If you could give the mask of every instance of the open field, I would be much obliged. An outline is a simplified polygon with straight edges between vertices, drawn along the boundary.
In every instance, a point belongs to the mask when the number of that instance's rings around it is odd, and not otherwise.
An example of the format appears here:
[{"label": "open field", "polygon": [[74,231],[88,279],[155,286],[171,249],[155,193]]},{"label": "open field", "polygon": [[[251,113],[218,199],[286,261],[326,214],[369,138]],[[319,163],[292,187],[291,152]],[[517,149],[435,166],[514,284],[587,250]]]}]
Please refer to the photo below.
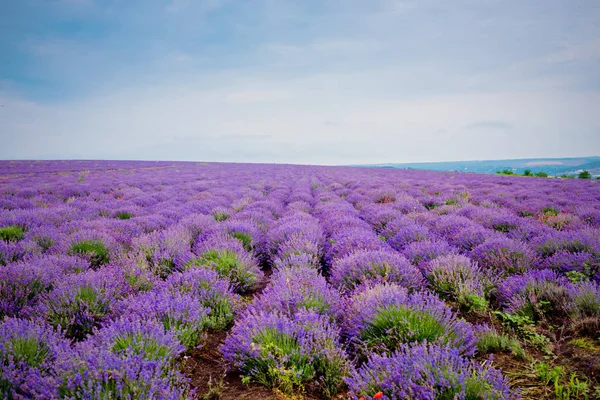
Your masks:
[{"label": "open field", "polygon": [[267,399],[274,398],[431,399],[600,399],[600,182],[386,169],[281,165],[111,161],[1,161],[0,172],[0,391],[6,398],[141,399]]}]

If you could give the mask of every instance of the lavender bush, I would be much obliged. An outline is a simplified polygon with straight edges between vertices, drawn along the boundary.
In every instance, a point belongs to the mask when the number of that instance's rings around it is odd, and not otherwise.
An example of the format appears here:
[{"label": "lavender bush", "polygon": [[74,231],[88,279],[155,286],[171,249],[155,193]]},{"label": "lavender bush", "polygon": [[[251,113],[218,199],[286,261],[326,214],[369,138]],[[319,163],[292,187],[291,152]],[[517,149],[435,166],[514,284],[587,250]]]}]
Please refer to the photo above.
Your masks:
[{"label": "lavender bush", "polygon": [[373,399],[376,393],[382,392],[382,399],[476,399],[512,399],[517,398],[500,371],[492,368],[484,368],[460,355],[459,350],[443,346],[425,344],[419,345],[402,345],[395,353],[381,355],[375,354],[369,357],[368,361],[346,380],[350,388],[350,395],[357,398]]},{"label": "lavender bush", "polygon": [[423,292],[409,294],[406,288],[393,284],[379,284],[354,294],[348,305],[343,311],[343,331],[358,352],[362,354],[367,354],[371,352],[388,353],[395,351],[404,343],[421,343],[425,342],[443,344],[459,349],[461,354],[472,355],[475,350],[475,339],[471,326],[463,320],[457,318],[454,312],[434,295]]},{"label": "lavender bush", "polygon": [[225,359],[233,366],[252,379],[266,386],[277,388],[286,393],[291,393],[294,389],[303,388],[310,384],[315,385],[319,393],[325,398],[329,398],[336,394],[342,385],[342,380],[348,369],[348,361],[340,347],[338,334],[327,318],[315,313],[298,312],[293,319],[276,312],[267,312],[257,311],[248,314],[234,325],[222,348]]}]

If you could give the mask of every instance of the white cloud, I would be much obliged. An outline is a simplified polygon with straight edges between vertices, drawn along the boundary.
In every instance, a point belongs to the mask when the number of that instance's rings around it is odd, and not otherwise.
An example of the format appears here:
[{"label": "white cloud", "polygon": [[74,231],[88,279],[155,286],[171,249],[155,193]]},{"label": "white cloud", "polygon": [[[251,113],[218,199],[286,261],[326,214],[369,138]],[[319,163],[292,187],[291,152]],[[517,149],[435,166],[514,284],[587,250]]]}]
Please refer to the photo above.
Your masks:
[{"label": "white cloud", "polygon": [[[9,145],[0,149],[0,158],[44,158],[63,153],[65,157],[90,158],[195,159],[200,160],[286,162],[331,164],[491,158],[587,154],[589,149],[600,148],[600,140],[594,133],[600,129],[600,118],[594,107],[600,103],[600,94],[525,92],[454,94],[417,99],[398,99],[374,98],[361,100],[345,96],[333,87],[320,88],[307,84],[311,79],[336,81],[342,85],[351,85],[351,76],[322,76],[292,80],[284,83],[265,80],[260,86],[254,81],[245,84],[221,85],[217,90],[205,90],[189,85],[170,87],[157,86],[123,90],[104,97],[50,106],[9,97],[0,98],[6,107],[0,109],[0,120],[3,141]],[[467,126],[492,120],[496,125],[510,124],[511,130],[471,129]],[[278,87],[280,92],[240,91],[240,87]],[[283,98],[282,93],[294,93],[293,97]],[[577,121],[579,129],[572,129],[573,121]]]},{"label": "white cloud", "polygon": [[[171,0],[137,4],[114,3],[108,11],[95,2],[91,26],[109,30],[87,41],[84,34],[75,39],[51,34],[22,36],[20,49],[36,61],[23,67],[27,76],[42,80],[57,97],[51,101],[35,99],[35,88],[8,82],[0,82],[0,158],[144,158],[323,163],[389,162],[578,155],[600,148],[600,116],[595,109],[600,102],[597,73],[581,69],[598,59],[599,43],[593,31],[584,31],[574,18],[568,28],[554,23],[561,15],[559,7],[540,17],[538,7],[515,1],[482,2],[467,0],[454,7],[432,1],[421,2],[388,0],[373,3],[356,0],[318,2],[319,12],[302,2],[271,0],[234,4],[212,21],[210,12],[225,5],[226,0]],[[19,88],[33,96],[17,95]],[[79,18],[85,11],[70,13]]]}]

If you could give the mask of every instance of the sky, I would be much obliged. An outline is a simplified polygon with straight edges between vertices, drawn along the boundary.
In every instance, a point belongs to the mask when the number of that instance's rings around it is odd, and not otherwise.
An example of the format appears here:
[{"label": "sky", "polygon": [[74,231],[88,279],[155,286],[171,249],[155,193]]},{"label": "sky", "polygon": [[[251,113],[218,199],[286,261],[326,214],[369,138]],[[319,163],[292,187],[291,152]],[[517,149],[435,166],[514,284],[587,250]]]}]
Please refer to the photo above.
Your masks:
[{"label": "sky", "polygon": [[328,164],[345,164],[589,156],[600,154],[600,0],[243,0],[21,0],[0,2],[0,159],[129,159]]}]

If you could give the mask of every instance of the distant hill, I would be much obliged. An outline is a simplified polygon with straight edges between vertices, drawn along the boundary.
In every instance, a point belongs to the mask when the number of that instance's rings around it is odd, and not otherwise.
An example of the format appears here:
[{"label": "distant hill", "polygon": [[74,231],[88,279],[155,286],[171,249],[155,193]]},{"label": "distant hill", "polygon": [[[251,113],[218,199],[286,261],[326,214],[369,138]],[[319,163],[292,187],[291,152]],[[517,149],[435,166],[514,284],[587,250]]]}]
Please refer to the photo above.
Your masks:
[{"label": "distant hill", "polygon": [[561,158],[541,158],[502,160],[486,160],[464,161],[442,162],[408,163],[373,164],[361,165],[354,165],[361,167],[384,168],[413,169],[483,173],[493,174],[497,171],[506,169],[511,170],[516,173],[521,174],[528,168],[532,173],[541,172],[545,172],[552,176],[556,176],[564,174],[576,175],[583,170],[587,170],[594,176],[600,176],[600,156],[593,156],[591,157]]}]

